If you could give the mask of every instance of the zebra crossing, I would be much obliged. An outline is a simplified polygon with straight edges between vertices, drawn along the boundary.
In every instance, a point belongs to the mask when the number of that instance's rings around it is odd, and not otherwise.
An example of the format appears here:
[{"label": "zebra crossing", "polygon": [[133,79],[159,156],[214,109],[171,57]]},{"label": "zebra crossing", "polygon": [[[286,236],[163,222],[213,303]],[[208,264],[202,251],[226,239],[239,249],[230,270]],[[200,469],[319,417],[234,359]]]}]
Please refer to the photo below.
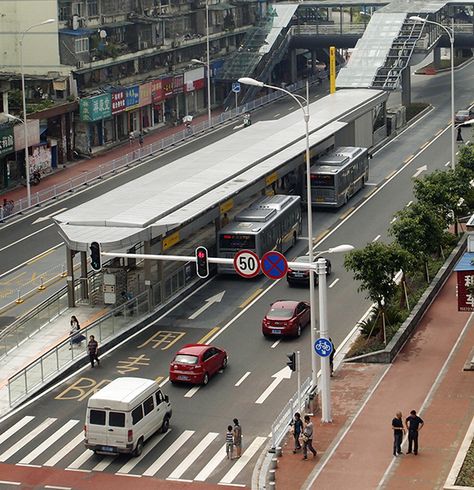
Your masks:
[{"label": "zebra crossing", "polygon": [[119,475],[146,476],[177,481],[194,481],[237,485],[250,483],[250,476],[259,453],[268,438],[263,436],[256,436],[244,441],[244,449],[241,458],[230,461],[226,459],[224,433],[212,432],[204,433],[188,429],[182,430],[172,426],[165,434],[157,433],[146,442],[142,453],[138,458],[125,455],[97,455],[83,447],[83,431],[77,432],[81,425],[79,420],[62,420],[52,417],[41,420],[34,416],[26,415],[0,434],[0,462],[25,466],[43,467],[56,467],[72,471],[101,472],[113,473]]}]

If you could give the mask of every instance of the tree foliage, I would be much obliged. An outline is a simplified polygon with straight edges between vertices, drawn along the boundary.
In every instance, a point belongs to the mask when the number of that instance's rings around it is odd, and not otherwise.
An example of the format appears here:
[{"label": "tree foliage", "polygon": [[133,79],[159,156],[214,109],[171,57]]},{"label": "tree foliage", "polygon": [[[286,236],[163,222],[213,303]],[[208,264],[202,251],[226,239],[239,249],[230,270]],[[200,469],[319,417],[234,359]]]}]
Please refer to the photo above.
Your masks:
[{"label": "tree foliage", "polygon": [[471,143],[461,146],[459,153],[458,163],[458,167],[461,167],[470,171],[474,174],[474,145]]}]

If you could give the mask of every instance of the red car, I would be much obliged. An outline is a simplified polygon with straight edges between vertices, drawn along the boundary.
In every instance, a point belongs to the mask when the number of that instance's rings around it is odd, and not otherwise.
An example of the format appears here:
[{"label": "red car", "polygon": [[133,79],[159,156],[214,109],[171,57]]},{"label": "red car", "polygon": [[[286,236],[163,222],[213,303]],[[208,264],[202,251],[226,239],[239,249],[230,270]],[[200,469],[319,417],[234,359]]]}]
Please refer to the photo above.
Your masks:
[{"label": "red car", "polygon": [[301,301],[278,301],[272,304],[270,309],[262,321],[262,332],[264,336],[276,335],[285,336],[300,336],[303,328],[310,322],[310,307],[309,303]]},{"label": "red car", "polygon": [[201,344],[188,344],[179,350],[170,364],[169,378],[172,383],[183,382],[206,385],[211,377],[219,371],[227,366],[228,358],[226,351],[213,346]]}]

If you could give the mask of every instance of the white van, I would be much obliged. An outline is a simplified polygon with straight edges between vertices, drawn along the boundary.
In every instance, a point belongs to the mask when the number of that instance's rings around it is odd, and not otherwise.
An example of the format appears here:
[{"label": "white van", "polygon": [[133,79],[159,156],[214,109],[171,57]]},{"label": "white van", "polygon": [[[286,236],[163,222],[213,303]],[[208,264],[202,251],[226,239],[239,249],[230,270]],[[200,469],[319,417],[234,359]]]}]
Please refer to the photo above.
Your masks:
[{"label": "white van", "polygon": [[105,454],[132,453],[137,457],[142,453],[144,442],[158,430],[164,433],[169,429],[169,421],[172,415],[172,408],[167,395],[163,395],[157,383],[148,379],[132,377],[122,377],[114,380],[89,398],[84,429],[85,437],[85,446],[96,453]]}]

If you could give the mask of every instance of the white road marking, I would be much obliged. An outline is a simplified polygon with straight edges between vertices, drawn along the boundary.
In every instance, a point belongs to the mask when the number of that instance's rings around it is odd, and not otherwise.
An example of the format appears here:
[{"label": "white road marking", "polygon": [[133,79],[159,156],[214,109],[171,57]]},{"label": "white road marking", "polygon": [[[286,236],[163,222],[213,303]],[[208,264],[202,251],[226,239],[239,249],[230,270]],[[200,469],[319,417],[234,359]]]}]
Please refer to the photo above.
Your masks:
[{"label": "white road marking", "polygon": [[160,388],[166,384],[169,380],[169,376],[165,378],[159,385]]},{"label": "white road marking", "polygon": [[392,218],[392,220],[390,222],[390,224],[393,224],[397,219],[397,217],[396,217]]},{"label": "white road marking", "polygon": [[246,372],[237,382],[234,386],[238,387],[239,386],[243,383],[243,381],[252,373],[250,372]]},{"label": "white road marking", "polygon": [[65,207],[55,211],[53,213],[37,218],[34,222],[33,220],[32,224],[36,224],[40,222],[45,221],[58,214],[68,209],[68,208]]},{"label": "white road marking", "polygon": [[144,472],[141,474],[144,476],[154,476],[165,463],[175,454],[194,433],[196,431],[186,430],[178,437],[158,459]]},{"label": "white road marking", "polygon": [[84,433],[82,432],[78,434],[78,435],[62,448],[52,457],[42,466],[53,466],[66,456],[79,444],[84,441]]},{"label": "white road marking", "polygon": [[19,482],[15,482],[11,481],[0,480],[0,484],[4,484],[11,485],[19,486],[23,483]]},{"label": "white road marking", "polygon": [[381,235],[378,235],[371,241],[374,242],[378,241],[381,237]]},{"label": "white road marking", "polygon": [[335,286],[339,281],[341,279],[337,278],[329,285],[329,288],[331,288]]},{"label": "white road marking", "polygon": [[448,161],[443,165],[446,167],[448,167],[449,166],[451,162],[449,161]]},{"label": "white road marking", "polygon": [[255,454],[263,443],[266,441],[266,437],[257,436],[252,442],[248,448],[232,467],[220,481],[219,483],[225,484],[229,484],[233,482],[233,481]]},{"label": "white road marking", "polygon": [[281,341],[281,339],[280,339],[276,341],[271,345],[272,350],[273,349],[276,348],[279,344]]},{"label": "white road marking", "polygon": [[194,481],[205,481],[225,458],[226,456],[226,444],[224,444],[213,457],[200,472],[195,478]]},{"label": "white road marking", "polygon": [[187,319],[192,320],[196,318],[207,309],[215,303],[220,303],[225,293],[225,290],[205,300],[204,305],[203,305],[191,315],[191,316]]},{"label": "white road marking", "polygon": [[284,379],[290,379],[292,372],[288,366],[286,366],[280,370],[272,376],[273,380],[270,384],[259,397],[256,401],[255,404],[262,404],[268,397],[278,386]]},{"label": "white road marking", "polygon": [[409,201],[406,206],[406,207],[410,207],[413,203],[413,201]]},{"label": "white road marking", "polygon": [[79,422],[79,420],[69,420],[53,434],[20,461],[19,464],[28,464],[41,454],[48,448],[53,447],[54,443]]},{"label": "white road marking", "polygon": [[[94,454],[92,450],[87,449],[66,468],[68,469],[74,469],[74,470],[78,469],[89,459],[94,456]],[[85,470],[89,472],[91,470]]]},{"label": "white road marking", "polygon": [[44,489],[45,488],[49,489],[64,490],[72,490],[72,487],[55,486],[51,485],[45,485]]},{"label": "white road marking", "polygon": [[12,446],[6,451],[0,455],[0,462],[4,462],[14,454],[24,447],[27,444],[31,441],[39,434],[57,420],[54,418],[47,418],[38,426],[34,429]]},{"label": "white road marking", "polygon": [[243,122],[242,124],[234,126],[233,129],[234,130],[240,129],[244,127],[244,126]]},{"label": "white road marking", "polygon": [[27,464],[17,463],[16,466],[20,466],[34,468],[41,468],[41,465],[29,464]]},{"label": "white road marking", "polygon": [[138,457],[132,458],[124,465],[120,468],[116,474],[121,475],[127,474],[145,457],[170,433],[171,433],[171,429],[166,432],[167,433],[162,433],[157,436],[155,436],[151,439],[147,441],[143,453]]},{"label": "white road marking", "polygon": [[365,186],[376,186],[379,184],[375,183],[367,182],[366,181]]},{"label": "white road marking", "polygon": [[94,471],[102,471],[108,467],[115,459],[115,456],[106,456],[93,468],[91,469]]},{"label": "white road marking", "polygon": [[278,114],[275,114],[274,118],[275,116],[275,118],[280,116],[280,113],[276,113]]},{"label": "white road marking", "polygon": [[184,397],[191,398],[194,394],[198,392],[201,386],[199,385],[192,388],[187,392],[185,393]]},{"label": "white road marking", "polygon": [[176,480],[180,479],[185,472],[196,460],[212,442],[219,434],[214,432],[209,432],[199,443],[183,460],[177,467],[169,476],[167,479],[172,479]]},{"label": "white road marking", "polygon": [[0,435],[0,444],[7,440],[11,435],[15,434],[23,427],[36,417],[32,416],[25,416],[14,425]]},{"label": "white road marking", "polygon": [[0,253],[1,252],[23,241],[28,239],[33,236],[51,227],[55,226],[55,223],[51,223],[53,224],[48,225],[45,227],[19,239],[0,249]]}]

